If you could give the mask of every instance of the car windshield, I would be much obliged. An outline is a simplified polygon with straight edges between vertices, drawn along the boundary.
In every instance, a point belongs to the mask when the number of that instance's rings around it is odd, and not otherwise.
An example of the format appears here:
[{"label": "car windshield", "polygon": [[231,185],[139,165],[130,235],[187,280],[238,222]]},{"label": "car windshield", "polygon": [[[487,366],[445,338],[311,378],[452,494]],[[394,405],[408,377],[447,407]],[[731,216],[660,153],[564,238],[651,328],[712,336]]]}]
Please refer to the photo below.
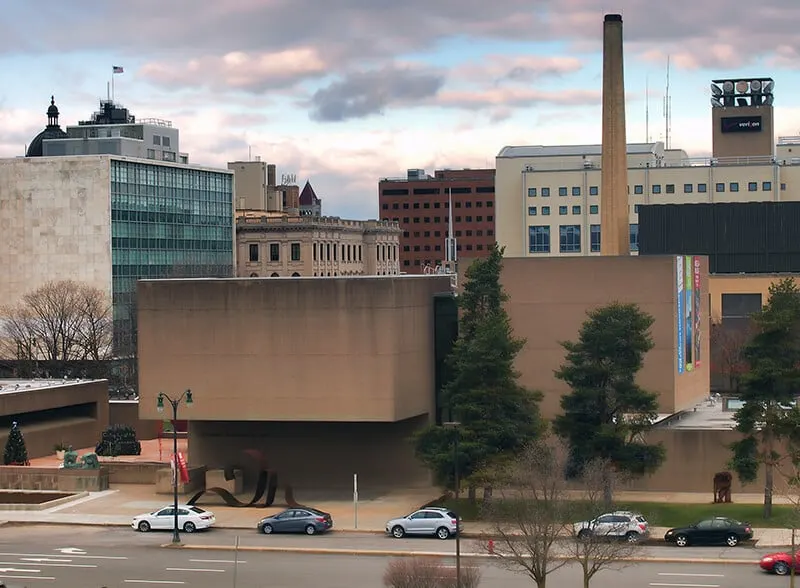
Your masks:
[{"label": "car windshield", "polygon": [[200,508],[195,506],[192,506],[188,508],[190,510],[197,514],[202,514],[206,512],[206,511]]}]

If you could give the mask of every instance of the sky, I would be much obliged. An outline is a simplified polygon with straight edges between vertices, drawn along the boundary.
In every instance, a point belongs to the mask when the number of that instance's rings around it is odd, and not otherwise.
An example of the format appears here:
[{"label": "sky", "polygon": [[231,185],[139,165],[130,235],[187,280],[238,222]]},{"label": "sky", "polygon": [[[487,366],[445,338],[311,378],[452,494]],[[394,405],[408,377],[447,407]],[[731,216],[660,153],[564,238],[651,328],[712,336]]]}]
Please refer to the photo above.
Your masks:
[{"label": "sky", "polygon": [[767,76],[775,78],[775,135],[800,135],[800,3],[795,0],[759,0],[757,7],[742,0],[615,0],[231,0],[204,3],[193,0],[131,0],[127,2],[42,0],[6,0],[0,27],[0,157],[18,156],[46,123],[45,111],[53,94],[60,110],[62,127],[89,118],[106,95],[113,65],[124,67],[124,74],[114,76],[114,98],[140,118],[166,118],[180,129],[181,147],[194,163],[224,168],[227,162],[258,156],[278,166],[278,174],[295,174],[301,187],[309,179],[323,202],[323,213],[350,218],[377,217],[377,184],[380,177],[401,177],[410,168],[436,169],[494,167],[495,155],[505,145],[599,144],[601,137],[602,20],[606,12],[622,13],[624,21],[628,142],[648,140],[647,110],[649,105],[649,139],[664,140],[663,106],[669,57],[672,104],[672,146],[699,157],[711,150],[710,79]]}]

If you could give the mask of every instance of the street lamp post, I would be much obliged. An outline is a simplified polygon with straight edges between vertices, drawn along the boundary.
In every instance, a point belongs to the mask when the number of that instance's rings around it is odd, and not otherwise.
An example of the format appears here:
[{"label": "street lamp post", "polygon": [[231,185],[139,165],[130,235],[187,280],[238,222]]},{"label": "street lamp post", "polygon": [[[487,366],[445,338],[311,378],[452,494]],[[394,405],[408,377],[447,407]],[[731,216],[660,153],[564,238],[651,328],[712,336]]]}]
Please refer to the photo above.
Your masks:
[{"label": "street lamp post", "polygon": [[[453,453],[454,469],[454,495],[457,502],[460,490],[459,467],[459,430],[460,422],[454,421],[444,422],[444,426],[454,429],[455,434],[454,437]],[[461,564],[460,535],[460,517],[457,511],[456,512],[456,569],[456,588],[461,588]]]},{"label": "street lamp post", "polygon": [[178,449],[177,441],[178,437],[177,428],[177,419],[178,407],[183,400],[188,407],[193,404],[192,390],[188,389],[177,398],[173,398],[162,392],[157,396],[157,409],[159,413],[163,413],[165,400],[171,405],[172,409],[173,447],[173,505],[174,512],[173,535],[172,544],[180,544],[178,512],[178,463],[177,459]]}]

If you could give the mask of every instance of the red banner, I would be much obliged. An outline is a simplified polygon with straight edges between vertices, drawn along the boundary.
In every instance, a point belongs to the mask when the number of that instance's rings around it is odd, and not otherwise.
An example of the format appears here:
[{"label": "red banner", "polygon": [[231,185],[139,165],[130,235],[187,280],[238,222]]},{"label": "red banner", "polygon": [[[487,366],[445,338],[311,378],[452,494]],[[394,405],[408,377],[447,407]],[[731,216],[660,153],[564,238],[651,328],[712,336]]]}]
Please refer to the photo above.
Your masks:
[{"label": "red banner", "polygon": [[180,476],[180,483],[187,484],[190,480],[188,469],[185,459],[182,453],[178,452],[176,457],[178,458],[176,460],[174,455],[172,462],[173,472],[175,468],[175,464],[177,461],[177,470]]}]

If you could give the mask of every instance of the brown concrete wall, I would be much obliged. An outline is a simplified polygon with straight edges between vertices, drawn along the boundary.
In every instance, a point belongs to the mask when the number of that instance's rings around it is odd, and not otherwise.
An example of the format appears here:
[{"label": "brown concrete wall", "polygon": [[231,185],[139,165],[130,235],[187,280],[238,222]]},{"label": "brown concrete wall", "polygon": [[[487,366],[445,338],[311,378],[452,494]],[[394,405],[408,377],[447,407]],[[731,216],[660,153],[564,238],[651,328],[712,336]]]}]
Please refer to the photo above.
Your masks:
[{"label": "brown concrete wall", "polygon": [[[102,431],[109,425],[108,390],[107,380],[84,382],[71,382],[56,386],[38,389],[20,389],[19,391],[0,393],[0,415],[14,417],[18,422],[24,436],[29,459],[53,455],[55,451],[54,447],[57,443],[62,442],[77,448],[94,446],[100,439]],[[92,416],[60,418],[54,414],[53,420],[26,424],[26,413],[56,409],[81,404],[93,404]],[[0,448],[5,447],[9,430],[0,430]]]},{"label": "brown concrete wall", "polygon": [[41,468],[21,466],[0,466],[0,489],[43,490],[70,492],[93,492],[107,490],[109,486],[108,471],[102,467],[96,470]]},{"label": "brown concrete wall", "polygon": [[[656,319],[651,331],[655,346],[645,359],[645,364],[638,380],[643,387],[659,394],[661,412],[670,413],[688,407],[709,393],[708,360],[708,337],[702,338],[701,366],[690,373],[678,374],[676,354],[676,263],[674,257],[602,256],[560,258],[504,258],[502,281],[509,296],[506,306],[516,335],[527,339],[527,344],[517,358],[516,367],[521,374],[520,384],[544,392],[542,408],[544,417],[551,418],[560,412],[560,397],[569,391],[566,385],[553,375],[563,362],[565,352],[558,342],[568,340],[576,340],[587,311],[614,301],[634,302]],[[703,332],[708,332],[708,296],[702,296],[701,316],[705,326]],[[701,257],[701,289],[707,293],[707,260]]]},{"label": "brown concrete wall", "polygon": [[[774,132],[774,110],[772,106],[748,106],[746,107],[712,108],[712,152],[714,158],[739,157],[767,157],[773,155],[775,147]],[[760,132],[743,132],[721,133],[721,119],[728,117],[746,117],[749,116],[762,116],[762,127]]]},{"label": "brown concrete wall", "polygon": [[245,472],[245,484],[253,485],[255,466],[252,459],[243,454],[244,450],[253,449],[263,452],[267,459],[269,468],[277,472],[280,486],[287,483],[298,489],[315,490],[352,489],[354,472],[358,474],[360,491],[366,493],[380,489],[423,487],[430,485],[430,475],[415,458],[411,437],[414,432],[428,423],[426,417],[422,416],[395,423],[357,423],[205,422],[191,421],[189,436],[189,452],[192,464],[202,464],[212,469],[235,465],[242,466]]},{"label": "brown concrete wall", "polygon": [[194,393],[194,406],[182,409],[180,419],[230,421],[359,421],[392,422],[433,412],[434,391],[433,316],[433,294],[451,290],[447,276],[400,276],[322,279],[258,280],[166,280],[138,282],[140,419],[158,419],[156,396],[160,391],[178,395],[189,387]]},{"label": "brown concrete wall", "polygon": [[145,420],[139,418],[139,402],[135,400],[113,400],[109,402],[109,424],[118,424],[133,427],[136,432],[138,440],[147,440],[157,438],[160,431],[162,421],[158,420]]}]

